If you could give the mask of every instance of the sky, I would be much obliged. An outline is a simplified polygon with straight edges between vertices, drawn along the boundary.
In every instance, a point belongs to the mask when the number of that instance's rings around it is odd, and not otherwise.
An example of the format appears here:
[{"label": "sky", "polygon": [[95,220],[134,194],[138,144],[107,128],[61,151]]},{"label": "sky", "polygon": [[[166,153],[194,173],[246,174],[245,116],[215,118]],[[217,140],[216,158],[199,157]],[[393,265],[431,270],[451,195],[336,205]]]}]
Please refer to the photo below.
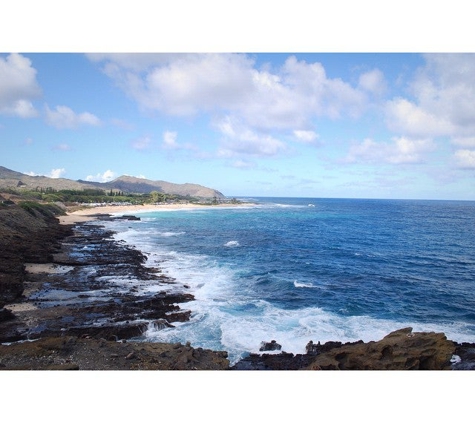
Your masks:
[{"label": "sky", "polygon": [[96,52],[87,42],[83,47],[48,51],[40,44],[39,51],[21,44],[0,50],[0,165],[27,174],[104,182],[125,175],[178,183],[196,183],[219,190],[226,196],[317,197],[475,200],[475,55],[470,52],[351,51],[284,48],[286,43],[257,51],[236,48],[222,49],[182,48],[136,52],[133,46],[110,48],[100,44]]}]

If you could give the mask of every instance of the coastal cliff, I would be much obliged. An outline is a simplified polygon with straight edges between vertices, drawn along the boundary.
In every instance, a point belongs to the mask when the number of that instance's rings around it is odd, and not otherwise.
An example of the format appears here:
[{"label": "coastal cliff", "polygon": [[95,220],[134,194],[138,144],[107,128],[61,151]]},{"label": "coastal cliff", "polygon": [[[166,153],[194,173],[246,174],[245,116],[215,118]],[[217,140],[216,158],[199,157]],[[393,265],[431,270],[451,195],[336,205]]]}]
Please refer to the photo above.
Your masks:
[{"label": "coastal cliff", "polygon": [[60,207],[53,205],[40,205],[34,202],[26,202],[21,205],[12,204],[0,206],[0,309],[6,304],[20,298],[24,290],[25,273],[24,262],[41,263],[51,262],[53,253],[60,248],[60,240],[71,232],[71,227],[59,225],[56,216],[65,213]]},{"label": "coastal cliff", "polygon": [[[179,344],[147,343],[142,336],[150,324],[159,327],[172,327],[175,322],[187,321],[191,314],[186,309],[186,302],[194,299],[185,286],[161,273],[160,268],[146,267],[147,257],[139,251],[114,240],[112,236],[100,223],[100,218],[111,219],[110,215],[99,217],[98,221],[86,224],[60,225],[57,216],[63,212],[59,206],[24,204],[20,206],[15,204],[0,208],[0,343],[12,343],[0,345],[0,369],[7,370],[19,369],[140,370],[298,370],[419,370],[474,369],[475,346],[471,344],[458,344],[450,340],[442,333],[414,333],[408,326],[389,334],[379,341],[365,343],[361,341],[353,343],[328,342],[324,344],[309,342],[306,353],[296,355],[279,350],[277,342],[271,342],[273,353],[252,354],[231,367],[225,351],[215,351]],[[148,285],[155,285],[159,292],[144,293]]]}]

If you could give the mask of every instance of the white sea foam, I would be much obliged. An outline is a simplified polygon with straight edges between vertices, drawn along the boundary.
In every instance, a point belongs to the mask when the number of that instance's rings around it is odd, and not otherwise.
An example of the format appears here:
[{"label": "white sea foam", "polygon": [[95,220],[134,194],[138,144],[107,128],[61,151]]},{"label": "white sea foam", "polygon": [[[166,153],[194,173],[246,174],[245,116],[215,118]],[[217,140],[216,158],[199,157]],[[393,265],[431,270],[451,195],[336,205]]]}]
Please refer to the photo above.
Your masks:
[{"label": "white sea foam", "polygon": [[299,282],[295,280],[293,283],[296,288],[314,288],[318,287],[310,283]]},{"label": "white sea foam", "polygon": [[[191,310],[191,317],[188,322],[174,323],[175,327],[158,329],[151,325],[145,334],[148,340],[162,342],[191,342],[192,346],[227,351],[231,363],[235,363],[247,353],[259,353],[260,342],[274,340],[282,345],[282,350],[291,353],[305,353],[305,346],[311,339],[315,342],[339,341],[344,342],[362,340],[366,342],[379,340],[392,331],[410,326],[415,331],[427,331],[444,332],[449,340],[475,342],[474,328],[465,323],[441,324],[423,324],[410,321],[398,321],[372,318],[368,316],[350,316],[333,313],[317,307],[310,307],[299,309],[282,309],[266,301],[256,297],[252,287],[246,286],[237,269],[202,254],[182,253],[157,242],[151,226],[140,230],[136,227],[117,234],[116,238],[126,240],[147,253],[149,258],[147,265],[159,266],[166,275],[176,279],[178,285],[186,284],[196,300],[180,305],[181,309]],[[311,288],[311,284],[294,280],[294,287]],[[158,286],[140,286],[143,292],[147,287],[152,291]],[[126,279],[118,281],[126,283]]]},{"label": "white sea foam", "polygon": [[159,236],[164,237],[170,237],[179,236],[187,233],[185,232],[160,232],[162,233],[157,233]]},{"label": "white sea foam", "polygon": [[239,242],[234,240],[232,241],[230,241],[224,244],[225,247],[235,247],[240,246]]}]

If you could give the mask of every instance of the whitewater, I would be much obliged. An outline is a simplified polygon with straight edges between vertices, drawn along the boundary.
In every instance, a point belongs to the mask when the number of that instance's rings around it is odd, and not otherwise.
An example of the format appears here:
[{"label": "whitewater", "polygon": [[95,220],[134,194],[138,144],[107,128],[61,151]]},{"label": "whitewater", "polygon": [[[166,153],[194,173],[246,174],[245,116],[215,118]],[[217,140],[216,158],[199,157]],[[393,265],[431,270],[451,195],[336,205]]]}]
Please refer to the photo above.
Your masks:
[{"label": "whitewater", "polygon": [[103,223],[116,232],[115,238],[133,245],[148,256],[147,266],[160,268],[163,273],[177,281],[173,286],[140,285],[136,294],[172,288],[193,294],[196,300],[179,306],[191,311],[191,319],[168,329],[151,325],[144,335],[143,341],[191,343],[193,347],[227,351],[232,364],[250,353],[258,353],[262,341],[276,340],[287,353],[304,353],[307,342],[378,340],[394,330],[410,326],[416,331],[444,332],[449,339],[460,342],[475,342],[475,201],[437,201],[291,198],[251,198],[253,205],[139,213],[140,221],[112,221]]}]

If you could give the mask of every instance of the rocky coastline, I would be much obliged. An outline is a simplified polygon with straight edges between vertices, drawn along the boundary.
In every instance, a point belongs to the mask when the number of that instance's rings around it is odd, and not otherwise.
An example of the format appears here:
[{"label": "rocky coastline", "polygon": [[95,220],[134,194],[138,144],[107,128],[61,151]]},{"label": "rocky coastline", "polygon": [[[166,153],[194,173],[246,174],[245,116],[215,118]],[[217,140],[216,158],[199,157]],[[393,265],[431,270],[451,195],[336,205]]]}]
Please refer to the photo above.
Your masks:
[{"label": "rocky coastline", "polygon": [[[25,209],[15,205],[0,210],[0,370],[42,370],[116,370],[330,370],[475,369],[475,344],[459,344],[447,339],[443,333],[414,333],[409,326],[390,334],[378,342],[354,343],[327,342],[323,345],[310,341],[305,354],[292,354],[281,351],[277,341],[263,343],[262,354],[252,354],[231,367],[225,351],[212,351],[181,344],[151,343],[144,341],[143,334],[151,323],[158,327],[172,327],[174,323],[191,318],[185,304],[194,299],[185,286],[161,273],[160,268],[146,267],[147,257],[141,252],[113,239],[113,233],[106,230],[100,221],[115,218],[109,215],[97,215],[95,221],[70,225],[59,224],[60,209]],[[151,284],[157,287],[151,293],[144,288]],[[138,219],[134,215],[121,218]]]}]

